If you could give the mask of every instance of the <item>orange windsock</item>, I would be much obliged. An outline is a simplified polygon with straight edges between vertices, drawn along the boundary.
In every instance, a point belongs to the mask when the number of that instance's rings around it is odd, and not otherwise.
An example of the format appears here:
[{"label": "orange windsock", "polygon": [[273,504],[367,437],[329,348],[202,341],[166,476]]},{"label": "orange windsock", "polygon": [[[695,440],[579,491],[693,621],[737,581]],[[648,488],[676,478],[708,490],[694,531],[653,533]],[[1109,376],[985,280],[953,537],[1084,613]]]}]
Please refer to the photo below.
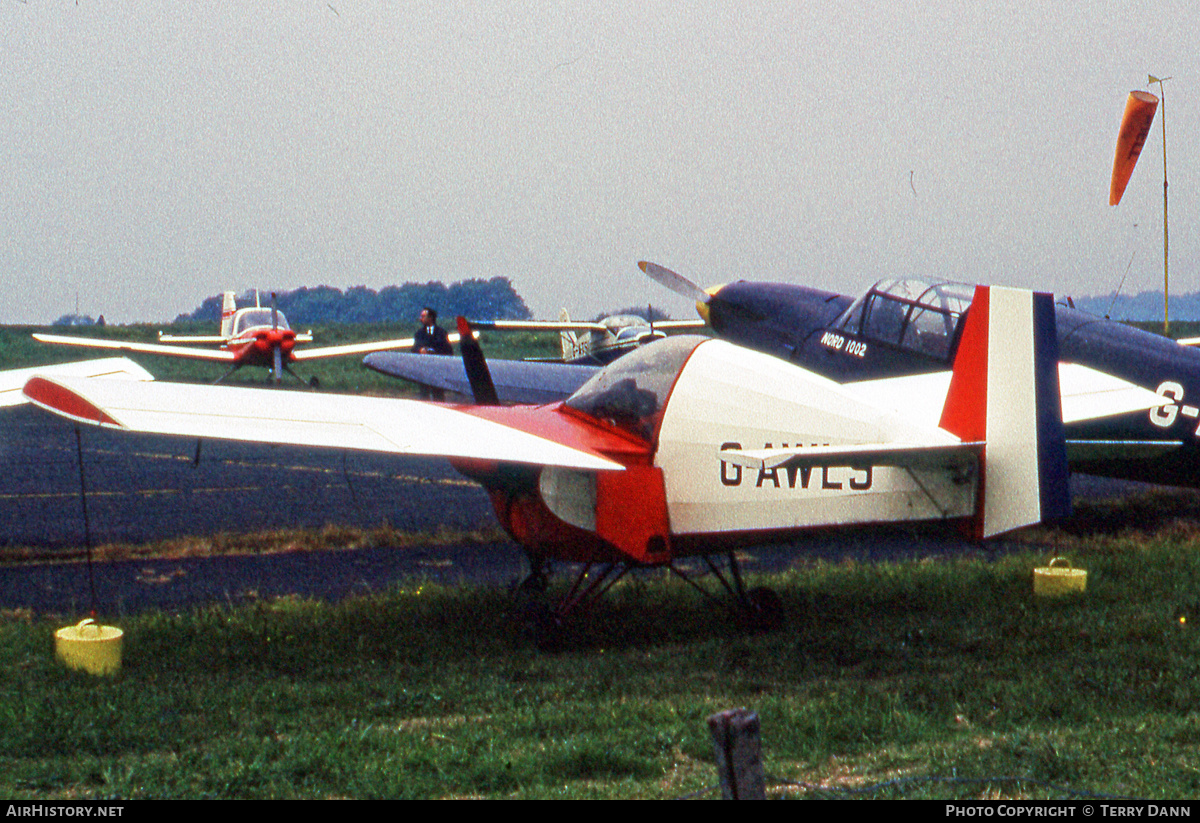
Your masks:
[{"label": "orange windsock", "polygon": [[1151,93],[1142,91],[1130,91],[1117,141],[1110,190],[1110,205],[1117,205],[1121,199],[1147,137],[1159,103],[1159,98]]}]

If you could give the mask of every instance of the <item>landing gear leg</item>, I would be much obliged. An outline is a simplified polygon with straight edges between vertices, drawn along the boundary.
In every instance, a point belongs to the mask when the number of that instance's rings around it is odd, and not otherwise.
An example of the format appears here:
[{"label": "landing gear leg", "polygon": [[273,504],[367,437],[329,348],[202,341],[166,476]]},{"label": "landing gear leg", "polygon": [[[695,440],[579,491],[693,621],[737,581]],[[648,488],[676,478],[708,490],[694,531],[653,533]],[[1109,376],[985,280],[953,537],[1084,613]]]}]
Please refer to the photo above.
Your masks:
[{"label": "landing gear leg", "polygon": [[[734,600],[750,630],[758,632],[775,630],[783,625],[786,615],[782,600],[772,588],[761,586],[746,590],[735,554],[731,551],[727,556],[728,576],[708,555],[703,558],[711,573]],[[671,571],[708,597],[716,597],[678,567],[670,565]]]}]

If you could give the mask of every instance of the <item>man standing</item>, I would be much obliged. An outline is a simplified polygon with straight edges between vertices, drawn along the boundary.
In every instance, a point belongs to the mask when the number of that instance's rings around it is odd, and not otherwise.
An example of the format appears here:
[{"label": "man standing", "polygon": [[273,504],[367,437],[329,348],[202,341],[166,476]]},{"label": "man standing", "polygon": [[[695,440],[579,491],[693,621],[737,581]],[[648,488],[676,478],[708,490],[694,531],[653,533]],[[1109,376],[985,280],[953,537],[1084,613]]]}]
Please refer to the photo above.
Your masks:
[{"label": "man standing", "polygon": [[[435,310],[429,307],[424,307],[420,314],[420,326],[415,333],[412,352],[420,354],[453,355],[453,348],[446,331],[437,325],[437,314]],[[445,392],[441,389],[420,385],[420,396],[424,399],[431,399],[439,402],[444,400]]]},{"label": "man standing", "polygon": [[444,329],[437,325],[437,314],[434,309],[427,307],[420,312],[420,319],[421,325],[414,335],[413,352],[423,354],[453,355],[453,348]]}]

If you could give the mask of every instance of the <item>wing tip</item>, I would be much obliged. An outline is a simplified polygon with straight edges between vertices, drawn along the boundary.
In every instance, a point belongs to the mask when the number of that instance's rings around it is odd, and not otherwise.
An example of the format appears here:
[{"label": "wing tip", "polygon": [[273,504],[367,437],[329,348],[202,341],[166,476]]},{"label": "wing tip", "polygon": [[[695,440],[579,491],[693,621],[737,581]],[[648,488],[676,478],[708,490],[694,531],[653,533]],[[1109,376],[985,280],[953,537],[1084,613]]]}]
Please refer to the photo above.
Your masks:
[{"label": "wing tip", "polygon": [[58,382],[39,376],[35,376],[26,382],[23,391],[26,398],[35,405],[60,416],[91,425],[115,428],[124,428],[120,423],[79,394]]}]

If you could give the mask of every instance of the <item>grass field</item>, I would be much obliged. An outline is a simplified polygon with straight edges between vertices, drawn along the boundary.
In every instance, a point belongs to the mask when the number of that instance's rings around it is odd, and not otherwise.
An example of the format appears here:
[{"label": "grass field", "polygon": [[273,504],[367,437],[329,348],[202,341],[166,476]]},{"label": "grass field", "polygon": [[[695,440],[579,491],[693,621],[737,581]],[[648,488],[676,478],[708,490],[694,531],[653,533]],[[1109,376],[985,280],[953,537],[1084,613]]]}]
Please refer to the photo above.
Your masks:
[{"label": "grass field", "polygon": [[[126,663],[114,679],[66,671],[53,658],[53,631],[70,620],[9,613],[0,622],[0,796],[19,798],[661,798],[719,796],[706,717],[725,708],[746,707],[759,712],[772,797],[1036,798],[1073,796],[1177,798],[1200,797],[1200,558],[1193,495],[1162,495],[1129,501],[1086,505],[1063,530],[1027,532],[1028,551],[989,561],[974,559],[896,563],[801,563],[790,572],[754,581],[778,588],[788,609],[788,626],[769,635],[746,632],[734,613],[658,573],[626,582],[576,626],[566,652],[540,653],[523,632],[511,594],[489,588],[448,590],[420,584],[331,606],[294,599],[123,618]],[[1031,570],[1057,551],[1088,570],[1087,593],[1056,601],[1031,595]]]},{"label": "grass field", "polygon": [[[565,651],[540,653],[522,627],[520,601],[496,589],[443,589],[419,582],[333,606],[292,598],[121,618],[126,658],[118,676],[103,679],[66,670],[53,657],[53,632],[80,617],[0,613],[0,796],[43,801],[88,798],[711,798],[719,796],[707,716],[740,705],[759,713],[770,796],[805,798],[1192,798],[1200,796],[1200,543],[1195,494],[1176,493],[1084,504],[1064,527],[1025,532],[1027,550],[998,558],[886,563],[800,562],[789,572],[749,581],[778,589],[789,617],[783,630],[749,633],[734,612],[658,572],[627,580],[574,627]],[[1032,596],[1031,572],[1059,553],[1088,571],[1087,593],[1053,601]],[[75,358],[80,352],[26,344],[27,331],[0,328],[0,363],[11,366]],[[355,391],[397,391],[389,380],[372,389],[353,358],[344,377],[320,375],[324,386]],[[175,374],[175,361],[149,357],[141,362],[164,379],[209,379],[208,371]],[[321,345],[409,333],[407,327],[359,334],[315,332]],[[110,330],[153,338],[158,328]]]}]

